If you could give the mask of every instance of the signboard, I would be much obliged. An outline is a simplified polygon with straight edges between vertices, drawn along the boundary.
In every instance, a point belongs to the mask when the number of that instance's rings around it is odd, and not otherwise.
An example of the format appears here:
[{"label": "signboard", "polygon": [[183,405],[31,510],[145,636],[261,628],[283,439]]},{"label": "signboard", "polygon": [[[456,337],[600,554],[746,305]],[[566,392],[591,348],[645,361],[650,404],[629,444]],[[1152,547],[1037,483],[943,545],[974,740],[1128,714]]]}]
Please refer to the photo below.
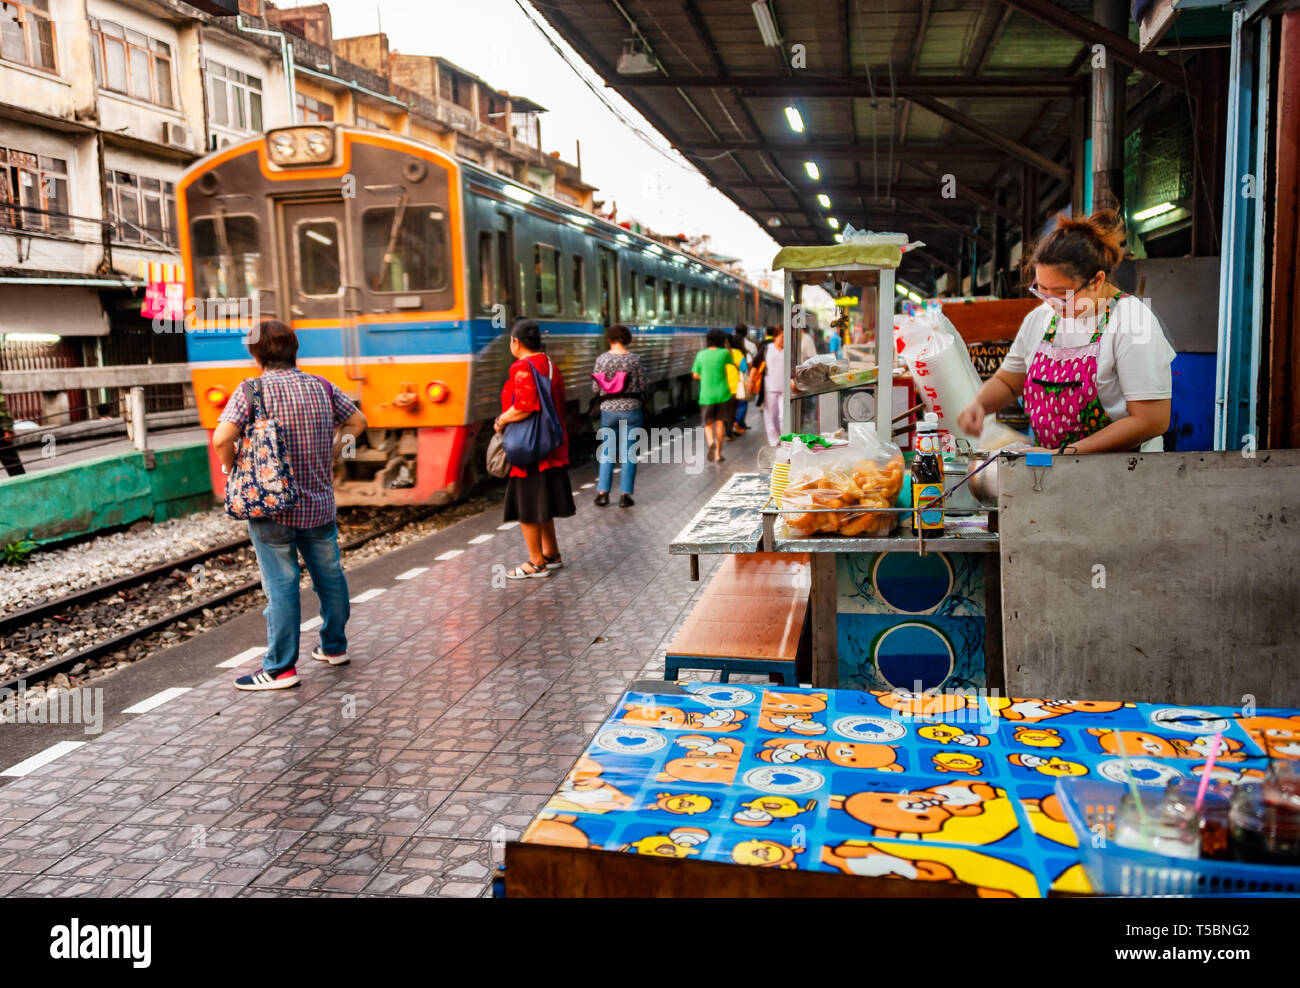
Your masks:
[{"label": "signboard", "polygon": [[975,368],[981,380],[985,381],[991,378],[1000,367],[1013,341],[1005,341],[984,342],[968,344],[968,349]]}]

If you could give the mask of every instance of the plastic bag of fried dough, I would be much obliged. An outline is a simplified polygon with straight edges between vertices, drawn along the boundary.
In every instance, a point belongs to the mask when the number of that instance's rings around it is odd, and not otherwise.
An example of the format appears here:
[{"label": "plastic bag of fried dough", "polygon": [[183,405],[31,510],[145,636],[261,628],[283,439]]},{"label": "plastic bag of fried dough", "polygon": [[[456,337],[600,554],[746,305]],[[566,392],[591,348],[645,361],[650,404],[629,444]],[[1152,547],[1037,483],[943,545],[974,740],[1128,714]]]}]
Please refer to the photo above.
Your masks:
[{"label": "plastic bag of fried dough", "polygon": [[824,450],[812,450],[797,440],[791,441],[790,480],[781,502],[787,533],[794,538],[805,538],[821,534],[842,537],[879,537],[891,534],[897,526],[898,513],[878,510],[894,507],[903,480],[903,457],[898,447],[890,443],[883,443],[873,434],[853,439],[847,444]]}]

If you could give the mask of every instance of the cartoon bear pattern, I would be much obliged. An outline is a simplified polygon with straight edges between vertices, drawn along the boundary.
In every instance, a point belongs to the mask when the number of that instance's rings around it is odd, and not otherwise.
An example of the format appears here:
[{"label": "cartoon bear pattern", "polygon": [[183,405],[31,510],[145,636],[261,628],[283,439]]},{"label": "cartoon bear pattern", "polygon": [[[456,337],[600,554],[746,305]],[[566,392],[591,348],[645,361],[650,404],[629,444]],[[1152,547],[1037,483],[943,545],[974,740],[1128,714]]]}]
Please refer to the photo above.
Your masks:
[{"label": "cartoon bear pattern", "polygon": [[985,896],[1042,895],[1050,889],[1087,890],[1074,834],[1053,789],[1057,779],[1088,776],[1126,783],[1125,763],[1140,786],[1163,786],[1171,777],[1200,775],[1216,734],[1223,735],[1214,774],[1233,783],[1258,779],[1267,765],[1266,747],[1273,758],[1300,760],[1300,710],[1259,710],[1244,718],[1238,710],[1066,699],[1006,698],[683,683],[625,695],[523,837],[527,841],[683,859],[718,861],[763,868],[820,870],[901,880],[966,883]]}]

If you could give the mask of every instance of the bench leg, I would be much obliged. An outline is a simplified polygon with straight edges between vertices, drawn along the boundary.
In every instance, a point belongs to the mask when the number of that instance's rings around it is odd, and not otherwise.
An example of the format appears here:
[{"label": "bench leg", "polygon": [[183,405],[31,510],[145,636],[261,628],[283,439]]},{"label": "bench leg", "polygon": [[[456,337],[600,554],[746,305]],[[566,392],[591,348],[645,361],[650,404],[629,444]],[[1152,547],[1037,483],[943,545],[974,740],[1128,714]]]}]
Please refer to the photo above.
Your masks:
[{"label": "bench leg", "polygon": [[730,671],[724,668],[720,670],[719,682],[723,684],[729,684]]},{"label": "bench leg", "polygon": [[676,660],[666,658],[665,663],[664,681],[672,681],[677,680],[680,666]]}]

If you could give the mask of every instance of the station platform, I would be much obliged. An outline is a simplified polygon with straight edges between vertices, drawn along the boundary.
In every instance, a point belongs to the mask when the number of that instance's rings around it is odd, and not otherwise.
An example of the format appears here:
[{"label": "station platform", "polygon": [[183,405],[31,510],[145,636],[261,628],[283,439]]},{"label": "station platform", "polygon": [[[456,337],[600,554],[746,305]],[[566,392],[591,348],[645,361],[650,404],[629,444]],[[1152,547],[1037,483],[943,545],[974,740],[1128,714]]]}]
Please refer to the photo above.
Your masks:
[{"label": "station platform", "polygon": [[[254,668],[265,642],[263,617],[256,611],[92,684],[103,689],[103,732],[92,736],[78,724],[3,725],[0,734],[23,742],[3,746],[0,774],[0,896],[108,897],[481,896],[489,894],[496,864],[561,781],[631,681],[662,678],[664,649],[722,557],[701,557],[701,581],[690,582],[688,559],[668,556],[667,542],[734,472],[753,471],[763,439],[755,408],[749,433],[726,446],[724,463],[658,463],[640,464],[634,508],[594,507],[595,464],[571,472],[578,515],[556,523],[565,567],[544,579],[504,581],[504,570],[527,559],[520,533],[495,511],[472,517],[351,572],[350,665],[331,668],[308,658],[316,635],[303,631],[299,688],[250,695],[233,690],[232,678]],[[304,628],[313,628],[314,596],[304,590]]]}]

